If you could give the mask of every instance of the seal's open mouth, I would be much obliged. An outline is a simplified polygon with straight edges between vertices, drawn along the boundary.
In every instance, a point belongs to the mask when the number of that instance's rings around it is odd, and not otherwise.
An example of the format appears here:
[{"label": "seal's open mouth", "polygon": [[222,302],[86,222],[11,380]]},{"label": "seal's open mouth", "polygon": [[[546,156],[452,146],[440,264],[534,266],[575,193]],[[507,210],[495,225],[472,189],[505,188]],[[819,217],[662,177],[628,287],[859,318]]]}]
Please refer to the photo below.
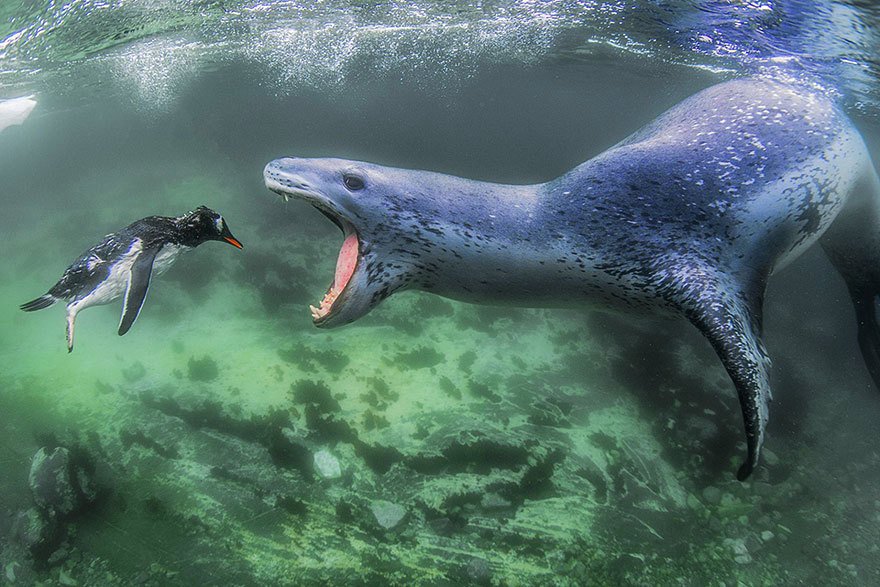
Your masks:
[{"label": "seal's open mouth", "polygon": [[348,287],[361,261],[361,242],[355,226],[324,197],[317,193],[305,190],[291,189],[278,185],[268,185],[269,189],[278,194],[287,202],[293,197],[300,198],[308,202],[338,226],[343,233],[344,240],[337,257],[334,279],[324,295],[318,307],[310,305],[310,310],[315,325],[319,325],[340,310],[348,297],[349,291]]},{"label": "seal's open mouth", "polygon": [[345,239],[337,258],[334,280],[325,294],[319,307],[310,304],[310,310],[314,321],[318,323],[334,311],[337,301],[341,302],[340,297],[345,291],[358,265],[359,259],[359,239],[352,226],[350,234],[344,227]]}]

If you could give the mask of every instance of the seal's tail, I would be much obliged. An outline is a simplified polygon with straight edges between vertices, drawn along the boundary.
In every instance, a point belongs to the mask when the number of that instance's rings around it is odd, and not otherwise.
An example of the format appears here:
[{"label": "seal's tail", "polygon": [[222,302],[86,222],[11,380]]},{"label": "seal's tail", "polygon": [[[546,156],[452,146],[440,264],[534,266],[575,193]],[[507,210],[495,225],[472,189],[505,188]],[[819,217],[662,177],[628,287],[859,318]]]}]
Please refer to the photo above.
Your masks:
[{"label": "seal's tail", "polygon": [[858,183],[843,209],[820,240],[822,246],[847,285],[856,314],[858,344],[866,366],[876,386],[880,391],[880,325],[875,304],[880,296],[880,180],[872,167],[864,180]]},{"label": "seal's tail", "polygon": [[28,312],[35,311],[47,308],[56,303],[58,299],[48,293],[21,305],[20,309]]},{"label": "seal's tail", "polygon": [[877,388],[880,389],[880,324],[878,324],[875,302],[880,292],[875,291],[867,294],[852,293],[852,300],[855,308],[858,327],[858,343],[866,366]]}]

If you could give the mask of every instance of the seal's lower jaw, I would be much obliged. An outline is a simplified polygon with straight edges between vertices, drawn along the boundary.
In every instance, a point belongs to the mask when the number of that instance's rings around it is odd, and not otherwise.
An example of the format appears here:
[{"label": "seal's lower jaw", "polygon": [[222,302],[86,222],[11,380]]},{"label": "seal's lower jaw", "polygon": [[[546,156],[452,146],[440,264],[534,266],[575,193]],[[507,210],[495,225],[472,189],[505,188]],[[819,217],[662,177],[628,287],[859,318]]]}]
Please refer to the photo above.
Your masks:
[{"label": "seal's lower jaw", "polygon": [[362,261],[360,239],[353,225],[345,220],[338,219],[337,223],[343,231],[345,237],[337,258],[335,273],[333,281],[325,294],[318,308],[311,304],[310,309],[314,323],[318,327],[329,328],[348,321],[338,319],[347,302],[353,295],[353,278]]}]

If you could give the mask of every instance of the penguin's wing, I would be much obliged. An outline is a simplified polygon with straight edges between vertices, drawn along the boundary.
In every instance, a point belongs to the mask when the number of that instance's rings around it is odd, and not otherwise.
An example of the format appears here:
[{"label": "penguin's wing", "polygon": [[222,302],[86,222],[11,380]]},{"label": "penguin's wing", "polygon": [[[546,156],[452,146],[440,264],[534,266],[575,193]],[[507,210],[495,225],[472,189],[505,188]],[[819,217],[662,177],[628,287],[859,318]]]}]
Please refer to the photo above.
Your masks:
[{"label": "penguin's wing", "polygon": [[122,315],[117,333],[121,336],[127,333],[137,318],[145,299],[150,283],[154,259],[162,246],[148,247],[140,252],[133,262],[126,291]]}]

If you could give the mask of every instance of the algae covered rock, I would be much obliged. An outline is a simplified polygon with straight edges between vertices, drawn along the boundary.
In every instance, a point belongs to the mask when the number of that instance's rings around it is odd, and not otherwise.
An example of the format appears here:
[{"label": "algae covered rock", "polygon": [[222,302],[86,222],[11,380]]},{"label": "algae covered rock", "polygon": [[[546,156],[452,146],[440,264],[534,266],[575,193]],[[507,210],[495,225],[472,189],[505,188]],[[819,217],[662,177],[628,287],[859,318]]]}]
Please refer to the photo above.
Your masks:
[{"label": "algae covered rock", "polygon": [[218,377],[219,371],[216,361],[207,355],[201,358],[191,357],[187,365],[188,373],[188,378],[193,381],[202,382],[212,382]]},{"label": "algae covered rock", "polygon": [[475,557],[468,564],[466,570],[466,575],[468,579],[478,585],[490,585],[493,573],[489,562],[483,558]]},{"label": "algae covered rock", "polygon": [[71,465],[69,452],[66,448],[60,447],[50,450],[44,447],[39,450],[33,458],[29,476],[29,483],[35,503],[42,510],[56,513],[63,516],[71,513],[78,507],[78,496],[71,474]]},{"label": "algae covered rock", "polygon": [[45,551],[58,541],[59,530],[58,524],[54,519],[48,518],[41,512],[35,508],[30,508],[15,516],[13,534],[20,545],[32,552]]},{"label": "algae covered rock", "polygon": [[342,473],[341,466],[337,458],[331,453],[325,449],[317,451],[314,455],[314,466],[319,475],[327,479],[335,479],[341,477]]},{"label": "algae covered rock", "polygon": [[383,528],[387,530],[393,529],[399,525],[406,516],[407,512],[406,508],[398,504],[382,500],[376,500],[370,504],[370,509],[377,523]]},{"label": "algae covered rock", "polygon": [[105,477],[99,478],[99,468],[93,458],[83,448],[75,447],[71,449],[59,446],[51,449],[47,447],[40,448],[33,458],[28,478],[29,485],[35,505],[48,516],[66,517],[81,511],[98,500],[108,481]]}]

